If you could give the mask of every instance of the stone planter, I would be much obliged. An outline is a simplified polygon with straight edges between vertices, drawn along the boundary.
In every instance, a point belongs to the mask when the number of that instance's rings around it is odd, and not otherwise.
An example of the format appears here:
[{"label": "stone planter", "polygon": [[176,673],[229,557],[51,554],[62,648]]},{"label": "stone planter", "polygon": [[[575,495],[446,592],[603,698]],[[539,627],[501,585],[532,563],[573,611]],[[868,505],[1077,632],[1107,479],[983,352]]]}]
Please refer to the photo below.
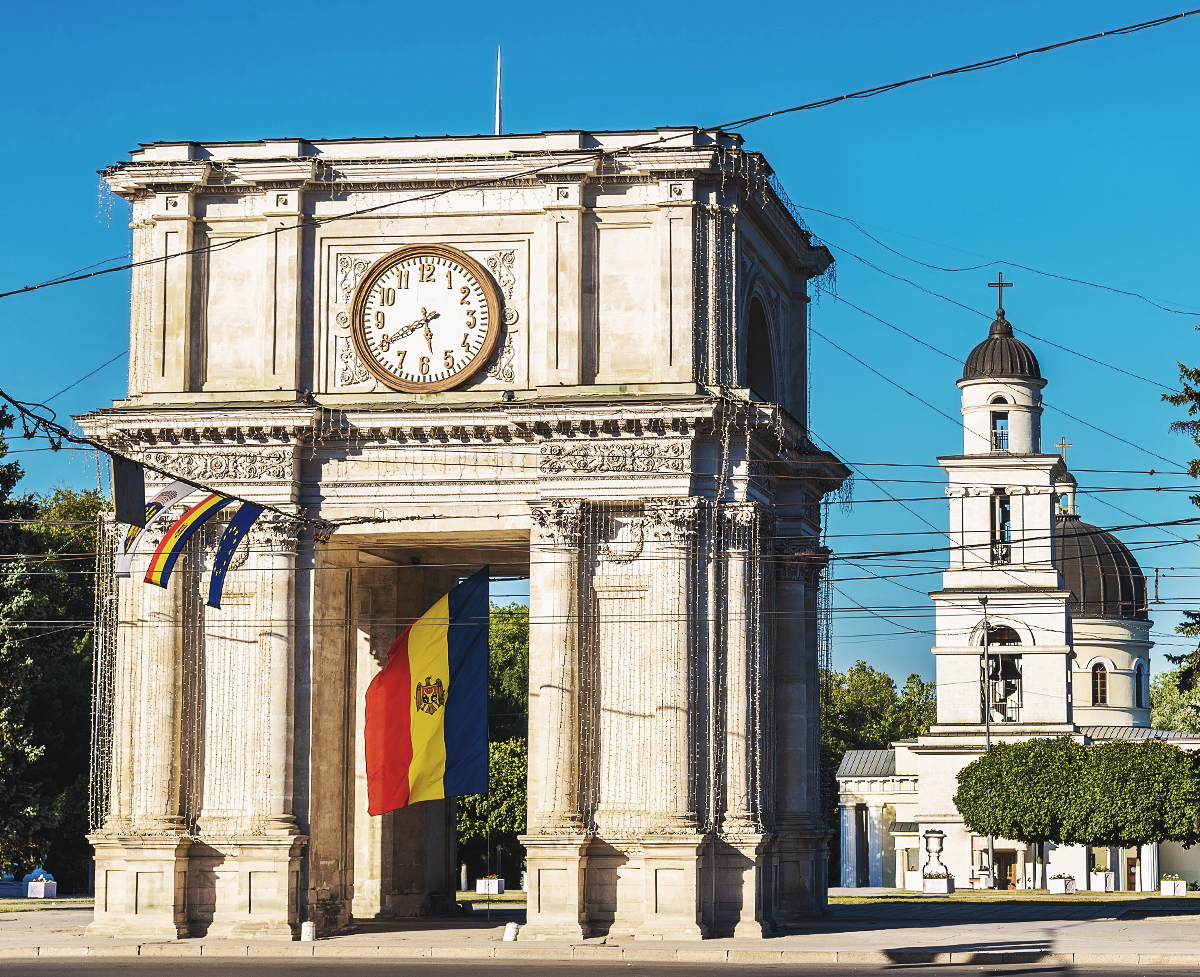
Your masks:
[{"label": "stone planter", "polygon": [[1076,891],[1076,882],[1072,879],[1051,878],[1048,881],[1049,892],[1053,894],[1074,894]]},{"label": "stone planter", "polygon": [[992,888],[991,873],[982,871],[972,881],[972,888],[977,889],[984,890]]},{"label": "stone planter", "polygon": [[484,879],[477,879],[476,888],[477,894],[488,894],[495,895],[502,894],[505,890],[505,879]]},{"label": "stone planter", "polygon": [[933,894],[946,895],[953,894],[955,890],[953,878],[922,878],[922,892],[925,894]]},{"label": "stone planter", "polygon": [[1160,880],[1160,891],[1162,896],[1183,897],[1187,896],[1187,883],[1183,880]]},{"label": "stone planter", "polygon": [[906,891],[913,891],[918,892],[923,891],[922,874],[920,870],[906,870],[904,874],[904,887]]},{"label": "stone planter", "polygon": [[54,881],[29,881],[27,891],[27,898],[52,898],[56,896],[57,883]]},{"label": "stone planter", "polygon": [[1091,882],[1091,890],[1109,892],[1115,891],[1115,872],[1094,872],[1090,874]]}]

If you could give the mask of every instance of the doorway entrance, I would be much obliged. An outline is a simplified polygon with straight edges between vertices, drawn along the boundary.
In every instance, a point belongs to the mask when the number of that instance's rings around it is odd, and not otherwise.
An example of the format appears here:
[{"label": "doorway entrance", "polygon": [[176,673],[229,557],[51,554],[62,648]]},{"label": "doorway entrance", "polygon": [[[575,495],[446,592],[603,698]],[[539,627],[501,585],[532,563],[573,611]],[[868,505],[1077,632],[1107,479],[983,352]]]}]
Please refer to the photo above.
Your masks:
[{"label": "doorway entrance", "polygon": [[1134,856],[1126,856],[1126,891],[1138,891],[1137,878],[1137,871],[1138,859]]},{"label": "doorway entrance", "polygon": [[1016,870],[1017,859],[1015,852],[1006,852],[996,851],[995,855],[996,889],[1013,890],[1017,889]]}]

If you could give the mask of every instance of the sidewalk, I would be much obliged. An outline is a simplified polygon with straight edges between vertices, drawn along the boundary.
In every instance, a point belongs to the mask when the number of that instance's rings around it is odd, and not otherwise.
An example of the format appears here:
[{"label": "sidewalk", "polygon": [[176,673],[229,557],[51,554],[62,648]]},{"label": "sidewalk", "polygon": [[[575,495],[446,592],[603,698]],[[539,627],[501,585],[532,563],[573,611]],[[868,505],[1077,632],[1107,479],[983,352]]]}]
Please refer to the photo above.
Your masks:
[{"label": "sidewalk", "polygon": [[997,897],[972,902],[891,895],[833,907],[829,916],[813,920],[794,933],[763,940],[725,939],[686,943],[613,940],[501,942],[506,921],[524,921],[523,907],[493,908],[490,921],[481,909],[466,918],[360,922],[356,932],[309,943],[265,942],[195,939],[176,941],[127,941],[87,939],[82,931],[91,918],[90,906],[0,913],[0,959],[16,956],[85,956],[223,957],[472,958],[566,960],[880,964],[897,963],[1026,963],[1200,966],[1200,898],[1172,899],[1123,893],[1114,898]]}]

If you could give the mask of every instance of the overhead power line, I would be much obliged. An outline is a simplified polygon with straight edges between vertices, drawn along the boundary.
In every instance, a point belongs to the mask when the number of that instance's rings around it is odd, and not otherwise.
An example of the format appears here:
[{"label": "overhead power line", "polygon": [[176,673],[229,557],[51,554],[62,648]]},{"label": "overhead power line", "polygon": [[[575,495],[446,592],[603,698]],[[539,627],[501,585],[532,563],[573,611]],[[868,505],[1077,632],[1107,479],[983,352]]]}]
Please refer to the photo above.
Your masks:
[{"label": "overhead power line", "polygon": [[[608,156],[616,157],[668,141],[670,136],[659,135],[654,139],[638,145],[613,149],[598,148],[569,159],[561,159],[520,172],[420,194],[402,201],[391,201],[371,207],[323,218],[301,215],[296,224],[176,253],[61,277],[0,293],[0,299],[49,287],[92,278],[102,275],[199,253],[219,250],[269,235],[290,231],[302,226],[314,227],[373,212],[402,203],[410,203],[464,190],[485,188],[503,180],[536,175],[544,171]],[[817,109],[849,100],[868,98],[920,82],[991,68],[1027,57],[1050,52],[1089,41],[1131,34],[1200,14],[1199,8],[1172,15],[1067,40],[874,87],[754,115],[714,126],[703,127],[702,131],[731,131],[774,117]]]}]

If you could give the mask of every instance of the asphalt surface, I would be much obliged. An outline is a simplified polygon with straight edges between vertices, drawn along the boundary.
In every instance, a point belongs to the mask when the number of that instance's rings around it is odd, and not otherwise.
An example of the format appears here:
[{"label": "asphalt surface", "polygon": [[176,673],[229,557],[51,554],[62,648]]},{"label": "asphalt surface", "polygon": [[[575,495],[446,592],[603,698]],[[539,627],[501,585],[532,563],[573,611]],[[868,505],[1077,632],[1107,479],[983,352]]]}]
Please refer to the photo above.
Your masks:
[{"label": "asphalt surface", "polygon": [[[549,977],[568,969],[583,976],[619,973],[628,977],[707,977],[764,969],[762,964],[740,966],[736,964],[623,963],[618,965],[582,962],[560,963],[408,960],[383,963],[360,960],[347,961],[251,960],[180,960],[94,959],[85,960],[3,960],[0,971],[7,977],[134,977],[141,974],[159,974],[168,966],[174,977],[223,977],[250,977],[253,973],[279,977],[292,974],[328,974],[332,969],[353,970],[357,977],[392,977],[400,972],[406,977],[478,977],[482,971],[502,977]],[[1059,974],[1084,974],[1115,975],[1135,972],[1132,968],[1046,965],[954,966],[895,965],[880,967],[861,967],[847,964],[794,966],[785,964],[764,968],[813,977],[861,977],[902,974],[920,977],[1043,977]],[[1185,968],[1136,967],[1137,975],[1174,974],[1185,972]]]}]

